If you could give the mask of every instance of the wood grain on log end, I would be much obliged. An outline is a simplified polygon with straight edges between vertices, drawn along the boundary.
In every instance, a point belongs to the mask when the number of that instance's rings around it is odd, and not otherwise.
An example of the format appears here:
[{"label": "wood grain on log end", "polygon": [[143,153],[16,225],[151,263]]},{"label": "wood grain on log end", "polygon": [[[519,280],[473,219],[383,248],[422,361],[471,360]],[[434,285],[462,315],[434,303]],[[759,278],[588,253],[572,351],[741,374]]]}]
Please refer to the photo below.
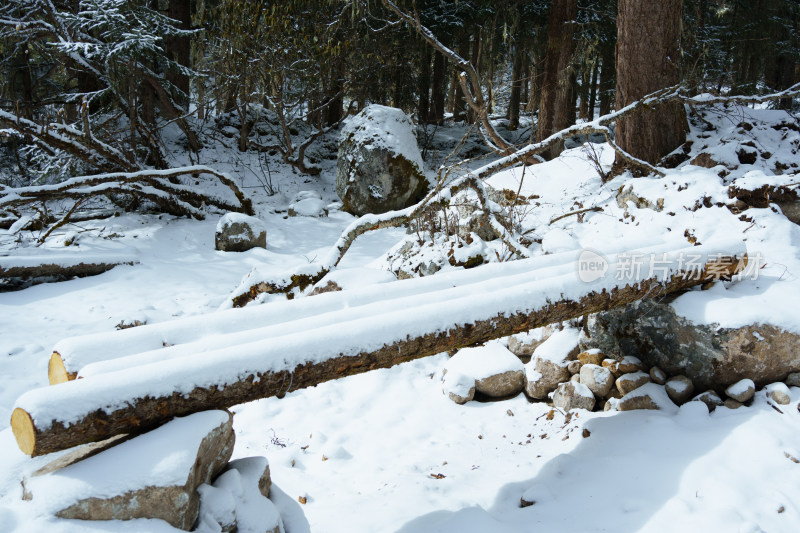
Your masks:
[{"label": "wood grain on log end", "polygon": [[28,412],[20,408],[15,408],[11,417],[11,425],[14,436],[21,451],[28,455],[32,455],[34,451],[36,442],[34,426],[33,421]]},{"label": "wood grain on log end", "polygon": [[53,352],[49,361],[48,368],[48,377],[50,385],[62,383],[76,379],[77,376],[77,372],[68,372],[60,355],[58,352]]}]

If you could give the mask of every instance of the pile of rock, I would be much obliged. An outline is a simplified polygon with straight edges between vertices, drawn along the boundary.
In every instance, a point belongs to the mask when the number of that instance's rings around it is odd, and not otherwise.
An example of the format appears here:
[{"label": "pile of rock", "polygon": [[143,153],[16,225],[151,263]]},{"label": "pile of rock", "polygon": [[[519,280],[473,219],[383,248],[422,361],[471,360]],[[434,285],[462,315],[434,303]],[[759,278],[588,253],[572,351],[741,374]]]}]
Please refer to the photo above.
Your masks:
[{"label": "pile of rock", "polygon": [[274,533],[284,532],[284,524],[277,507],[270,499],[271,482],[269,466],[265,457],[252,457],[229,462],[234,446],[233,415],[227,411],[206,411],[173,420],[147,433],[132,437],[116,437],[105,442],[81,446],[45,465],[23,479],[23,499],[31,501],[40,513],[67,519],[101,520],[162,519],[177,529],[207,532],[259,531]]},{"label": "pile of rock", "polygon": [[[752,379],[746,378],[723,384],[718,391],[710,387],[697,395],[694,381],[683,374],[669,375],[660,367],[647,365],[635,356],[609,356],[597,348],[580,351],[581,332],[573,328],[549,328],[507,338],[507,347],[497,341],[478,347],[460,350],[450,360],[444,372],[443,391],[456,403],[463,404],[482,395],[493,398],[514,396],[524,391],[531,400],[551,401],[554,406],[567,411],[573,409],[625,411],[643,409],[674,411],[678,406],[690,401],[703,402],[711,412],[721,405],[733,409],[752,403],[757,387]],[[765,385],[765,395],[772,403],[785,405],[791,401],[788,386],[800,386],[800,373],[791,373],[784,383],[776,382]]]}]

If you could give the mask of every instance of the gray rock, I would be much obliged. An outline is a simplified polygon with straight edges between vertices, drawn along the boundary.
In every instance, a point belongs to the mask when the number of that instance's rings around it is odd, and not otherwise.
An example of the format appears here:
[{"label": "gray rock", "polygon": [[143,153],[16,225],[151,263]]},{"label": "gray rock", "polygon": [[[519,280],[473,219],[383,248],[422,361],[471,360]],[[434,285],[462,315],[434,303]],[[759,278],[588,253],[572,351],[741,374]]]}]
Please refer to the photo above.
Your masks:
[{"label": "gray rock", "polygon": [[786,386],[800,387],[800,372],[794,372],[789,374],[785,381]]},{"label": "gray rock", "polygon": [[742,403],[746,402],[753,398],[755,391],[755,385],[753,381],[749,379],[743,379],[726,388],[725,393],[728,397]]},{"label": "gray rock", "polygon": [[610,370],[601,366],[594,364],[584,364],[580,370],[580,382],[591,390],[594,395],[600,398],[606,397],[614,384],[614,379]]},{"label": "gray rock", "polygon": [[344,210],[358,216],[370,213],[381,213],[404,208],[417,202],[425,195],[429,185],[424,173],[421,155],[416,144],[416,133],[412,119],[401,110],[378,105],[369,105],[356,116],[350,118],[340,134],[337,165],[336,191],[343,204]]},{"label": "gray rock", "polygon": [[714,325],[697,325],[676,314],[670,305],[647,300],[637,302],[621,308],[602,312],[592,316],[588,321],[589,338],[585,344],[603,352],[639,357],[646,367],[658,366],[669,375],[687,375],[699,389],[714,389],[719,390],[744,378],[751,378],[759,387],[785,378],[787,372],[800,372],[800,336],[769,325],[752,325],[739,328],[718,328]]},{"label": "gray rock", "polygon": [[197,490],[201,484],[210,482],[226,465],[232,453],[235,438],[232,426],[233,414],[223,411],[207,411],[175,419],[152,431],[126,440],[114,441],[116,445],[98,452],[96,448],[80,448],[59,461],[58,465],[46,467],[23,481],[24,498],[41,502],[44,508],[61,518],[88,520],[127,520],[137,518],[160,518],[179,529],[190,530],[197,519],[200,500]]},{"label": "gray rock", "polygon": [[743,403],[739,402],[730,398],[726,398],[723,404],[723,405],[729,409],[737,409],[743,406]]},{"label": "gray rock", "polygon": [[670,399],[675,403],[679,405],[683,404],[691,398],[695,389],[692,380],[685,376],[679,375],[671,378],[666,381],[665,386],[666,391]]},{"label": "gray rock", "polygon": [[708,408],[709,412],[713,412],[717,407],[724,405],[724,403],[720,397],[716,392],[712,391],[706,391],[695,397],[692,401],[699,401],[705,403]]},{"label": "gray rock", "polygon": [[582,384],[573,382],[566,382],[558,385],[553,395],[553,405],[563,410],[567,411],[578,408],[591,411],[594,407],[595,403],[595,398],[589,388]]},{"label": "gray rock", "polygon": [[475,387],[476,391],[491,397],[500,398],[516,395],[525,389],[525,379],[523,370],[514,370],[476,380]]},{"label": "gray rock", "polygon": [[257,218],[237,213],[228,213],[221,218],[216,227],[215,236],[215,249],[220,251],[241,252],[257,247],[266,248],[266,238],[267,234],[264,222]]},{"label": "gray rock", "polygon": [[651,381],[649,375],[640,371],[621,375],[615,382],[617,388],[622,395],[625,395]]},{"label": "gray rock", "polygon": [[[468,388],[474,384],[475,391],[494,398],[499,398],[511,396],[518,394],[525,388],[525,366],[510,352],[498,342],[491,342],[483,346],[461,349],[448,361],[445,376],[445,393],[454,392],[459,398],[469,398]],[[448,389],[448,383],[452,383],[452,387]]]},{"label": "gray rock", "polygon": [[767,397],[777,404],[786,405],[790,403],[791,399],[790,392],[787,386],[783,383],[777,382],[779,383],[772,383],[766,387],[766,391]]},{"label": "gray rock", "polygon": [[667,377],[666,373],[658,367],[655,366],[651,368],[649,373],[651,381],[657,384],[662,385],[666,384]]}]

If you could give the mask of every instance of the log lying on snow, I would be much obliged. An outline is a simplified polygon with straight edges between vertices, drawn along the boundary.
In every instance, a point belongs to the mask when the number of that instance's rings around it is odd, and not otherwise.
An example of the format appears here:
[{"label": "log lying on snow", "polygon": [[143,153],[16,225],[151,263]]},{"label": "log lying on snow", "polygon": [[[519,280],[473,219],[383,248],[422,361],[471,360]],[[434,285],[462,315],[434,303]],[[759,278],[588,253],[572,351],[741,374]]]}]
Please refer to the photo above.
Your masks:
[{"label": "log lying on snow", "polygon": [[0,280],[16,280],[29,281],[35,283],[53,279],[62,280],[74,277],[86,277],[100,274],[120,265],[132,265],[138,262],[135,256],[118,254],[114,255],[104,254],[64,254],[53,256],[12,256],[0,257]]},{"label": "log lying on snow", "polygon": [[[310,317],[326,317],[328,322],[317,322],[317,327],[342,320],[340,313],[345,310],[352,314],[357,308],[368,306],[361,316],[369,316],[384,311],[390,300],[421,295],[447,288],[460,287],[493,279],[522,274],[529,281],[556,275],[550,268],[576,264],[577,252],[565,252],[536,258],[504,263],[493,263],[474,269],[444,273],[422,278],[317,295],[311,298],[272,302],[267,305],[230,309],[215,313],[191,317],[116,331],[105,332],[68,338],[60,341],[54,346],[48,370],[49,382],[54,385],[86,375],[82,370],[97,363],[147,352],[159,352],[155,359],[184,349],[197,353],[250,341],[236,335],[246,331],[250,337],[254,332],[262,339],[290,332],[292,327],[286,324]],[[668,245],[651,241],[647,247],[643,241],[637,251],[643,254],[662,252]],[[610,255],[635,248],[638,244],[629,242],[607,250]],[[260,332],[256,329],[270,326],[279,328]],[[517,282],[506,277],[506,285]]]},{"label": "log lying on snow", "polygon": [[[227,407],[265,397],[278,396],[333,379],[377,369],[523,331],[549,323],[572,318],[689,287],[739,271],[747,264],[743,243],[714,247],[708,244],[659,255],[657,263],[665,269],[622,286],[612,274],[626,259],[618,257],[608,261],[608,274],[588,283],[579,281],[575,266],[565,266],[562,275],[486,290],[481,282],[462,288],[460,296],[408,308],[390,310],[378,315],[339,322],[324,327],[205,353],[202,358],[190,356],[176,358],[29,391],[18,399],[10,421],[20,449],[26,454],[38,456],[123,433],[139,433],[154,428],[170,418],[212,408]],[[685,272],[687,257],[697,266],[697,271]]]}]

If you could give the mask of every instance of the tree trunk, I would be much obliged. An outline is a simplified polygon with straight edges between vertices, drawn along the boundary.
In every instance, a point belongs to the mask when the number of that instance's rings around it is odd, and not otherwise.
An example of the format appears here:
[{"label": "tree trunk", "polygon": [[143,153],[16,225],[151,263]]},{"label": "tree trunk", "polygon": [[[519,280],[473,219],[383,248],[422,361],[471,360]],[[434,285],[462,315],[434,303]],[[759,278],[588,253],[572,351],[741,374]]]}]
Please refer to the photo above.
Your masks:
[{"label": "tree trunk", "polygon": [[589,99],[588,108],[588,116],[589,120],[593,120],[594,116],[594,111],[596,106],[597,96],[597,80],[598,76],[599,64],[597,60],[595,59],[592,69],[591,79],[590,84]]},{"label": "tree trunk", "polygon": [[590,87],[591,67],[584,62],[581,66],[579,96],[580,100],[579,113],[579,118],[584,119],[584,120],[589,118],[589,99]]},{"label": "tree trunk", "polygon": [[601,59],[602,63],[600,75],[599,98],[599,114],[602,116],[610,113],[612,108],[613,98],[613,92],[615,88],[616,78],[615,55],[615,50],[613,46],[603,46]]},{"label": "tree trunk", "polygon": [[[246,344],[198,358],[185,371],[170,362],[145,366],[150,371],[122,371],[90,377],[32,391],[19,398],[11,420],[12,430],[20,448],[26,454],[37,456],[104,439],[123,433],[134,434],[145,432],[172,418],[204,410],[228,407],[265,397],[278,396],[327,381],[377,369],[505,336],[694,286],[724,274],[732,274],[745,265],[735,257],[728,257],[712,268],[707,265],[695,275],[686,276],[680,271],[667,278],[653,277],[615,288],[613,278],[582,284],[576,276],[574,284],[582,289],[570,299],[544,300],[540,286],[547,278],[511,286],[478,298],[469,313],[463,314],[463,298],[444,300],[441,306],[420,305],[417,312],[388,312],[384,318],[395,326],[382,343],[360,352],[352,336],[374,332],[375,316],[318,329],[319,335],[295,334],[274,338],[271,342]],[[421,317],[435,321],[442,312],[460,316],[451,323],[432,327],[427,331],[418,329]],[[236,372],[237,380],[219,374],[219,361],[225,355],[231,370]],[[73,405],[69,423],[61,422],[54,413],[64,413],[64,405]],[[187,372],[204,377],[198,385],[186,384]],[[295,358],[285,352],[289,345],[294,353],[315,353],[313,358]],[[148,372],[157,373],[159,392],[153,392],[153,376]],[[418,332],[403,338],[395,332],[412,329]],[[326,345],[321,347],[318,337],[324,333]],[[711,246],[701,253],[712,254]],[[294,363],[281,362],[286,357]],[[553,279],[562,280],[563,274]]]},{"label": "tree trunk", "polygon": [[418,108],[417,113],[419,124],[430,123],[430,113],[431,109],[430,98],[431,74],[431,66],[432,50],[430,46],[423,41],[421,45],[422,47],[420,58],[420,73],[418,83]]},{"label": "tree trunk", "polygon": [[446,63],[444,55],[438,51],[434,51],[433,68],[433,76],[431,92],[431,99],[429,119],[430,123],[441,125],[444,123],[445,93],[446,69]]},{"label": "tree trunk", "polygon": [[519,120],[522,86],[525,81],[523,74],[524,51],[518,42],[515,47],[512,69],[512,82],[507,114],[508,126],[508,130],[516,130],[519,126]]},{"label": "tree trunk", "polygon": [[[186,68],[191,68],[191,57],[190,53],[191,41],[189,36],[165,37],[165,50],[168,57]],[[190,0],[169,0],[167,15],[178,22],[177,27],[182,30],[191,30],[191,13]],[[185,96],[178,98],[175,102],[185,109],[188,109],[190,93],[190,77],[181,73],[172,71],[168,71],[165,78],[183,92]]]},{"label": "tree trunk", "polygon": [[[574,28],[573,22],[577,15],[577,0],[553,0],[550,11],[546,51],[544,62],[536,140],[540,141],[574,123],[574,110],[570,96],[570,68],[575,46],[573,39]],[[557,146],[544,155],[547,159],[555,157],[563,150],[563,146]]]},{"label": "tree trunk", "polygon": [[[679,45],[681,26],[682,0],[666,0],[659,2],[648,0],[619,0],[617,26],[618,26],[616,84],[616,108],[619,109],[654,91],[677,84],[680,80],[680,49]],[[684,143],[688,127],[683,104],[672,102],[632,113],[617,121],[616,140],[621,149],[638,158],[653,164]]]},{"label": "tree trunk", "polygon": [[[467,105],[465,96],[459,88],[459,77],[462,71],[458,65],[455,65],[453,74],[451,90],[455,91],[453,97],[453,120],[456,122],[461,122],[466,120],[466,113]],[[470,40],[469,34],[466,34],[460,39],[458,53],[462,58],[467,58],[469,50]]]}]

